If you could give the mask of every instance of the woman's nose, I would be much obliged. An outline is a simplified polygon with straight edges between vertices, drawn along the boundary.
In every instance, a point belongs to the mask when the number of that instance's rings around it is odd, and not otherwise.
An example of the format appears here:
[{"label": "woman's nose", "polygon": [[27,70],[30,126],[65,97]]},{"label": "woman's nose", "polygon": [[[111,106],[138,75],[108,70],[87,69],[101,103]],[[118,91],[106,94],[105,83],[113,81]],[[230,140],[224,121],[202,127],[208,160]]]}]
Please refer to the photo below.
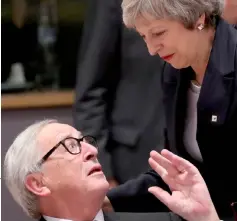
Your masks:
[{"label": "woman's nose", "polygon": [[153,56],[157,54],[157,48],[155,47],[153,47],[155,46],[149,43],[147,43],[147,45],[148,51],[151,56]]}]

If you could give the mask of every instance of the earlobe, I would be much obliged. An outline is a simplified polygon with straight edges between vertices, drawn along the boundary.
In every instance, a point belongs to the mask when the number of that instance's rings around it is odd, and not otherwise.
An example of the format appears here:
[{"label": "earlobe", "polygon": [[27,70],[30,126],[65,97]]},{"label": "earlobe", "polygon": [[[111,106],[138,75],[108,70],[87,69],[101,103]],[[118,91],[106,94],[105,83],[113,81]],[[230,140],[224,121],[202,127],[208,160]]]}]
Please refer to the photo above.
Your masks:
[{"label": "earlobe", "polygon": [[198,30],[202,30],[204,28],[205,20],[206,17],[205,14],[202,14],[199,18],[196,24],[196,27]]},{"label": "earlobe", "polygon": [[48,196],[51,192],[49,188],[42,183],[42,176],[39,174],[31,174],[27,176],[25,182],[26,187],[29,191],[38,196]]},{"label": "earlobe", "polygon": [[201,31],[202,29],[203,31],[204,25],[203,24],[199,24],[197,28]]}]

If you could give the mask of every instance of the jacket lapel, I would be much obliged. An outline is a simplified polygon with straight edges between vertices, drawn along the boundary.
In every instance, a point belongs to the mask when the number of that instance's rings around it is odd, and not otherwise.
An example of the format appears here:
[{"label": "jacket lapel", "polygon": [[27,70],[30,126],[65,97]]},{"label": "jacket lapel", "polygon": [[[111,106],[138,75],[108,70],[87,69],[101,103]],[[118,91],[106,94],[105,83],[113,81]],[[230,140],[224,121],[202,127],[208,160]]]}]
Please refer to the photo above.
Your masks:
[{"label": "jacket lapel", "polygon": [[103,212],[104,216],[104,221],[120,221],[116,215],[116,213],[112,212],[107,213]]},{"label": "jacket lapel", "polygon": [[129,221],[133,220],[140,221],[160,221],[158,220],[167,221],[181,221],[182,219],[176,215],[172,213],[163,212],[151,213],[131,213],[123,212],[115,213],[117,212],[113,212],[109,213],[104,213],[104,217],[105,221]]},{"label": "jacket lapel", "polygon": [[42,216],[39,221],[47,221],[42,217],[44,216]]},{"label": "jacket lapel", "polygon": [[173,153],[178,154],[176,143],[175,125],[176,119],[177,100],[177,96],[178,88],[177,90],[178,81],[178,77],[177,77],[180,72],[180,71],[175,69],[168,64],[166,62],[162,78],[163,92],[163,96],[165,107],[164,105],[165,111],[166,121],[166,125],[168,133],[166,134],[168,141],[168,147]]},{"label": "jacket lapel", "polygon": [[187,73],[189,69],[178,70],[173,68],[167,63],[165,70],[163,78],[164,89],[164,99],[166,116],[166,120],[169,134],[167,134],[169,142],[168,148],[173,152],[177,154],[187,158],[188,160],[192,160],[187,153],[183,145],[183,138],[184,124],[186,116],[187,106],[187,92],[189,85],[190,81],[193,77],[193,74]]},{"label": "jacket lapel", "polygon": [[233,34],[234,29],[232,30],[221,18],[218,24],[211,54],[208,66],[205,75],[198,103],[198,122],[208,122],[213,123],[216,125],[222,125],[226,121],[229,110],[232,97],[234,83],[235,67],[235,59],[236,47],[232,47],[237,44]]}]

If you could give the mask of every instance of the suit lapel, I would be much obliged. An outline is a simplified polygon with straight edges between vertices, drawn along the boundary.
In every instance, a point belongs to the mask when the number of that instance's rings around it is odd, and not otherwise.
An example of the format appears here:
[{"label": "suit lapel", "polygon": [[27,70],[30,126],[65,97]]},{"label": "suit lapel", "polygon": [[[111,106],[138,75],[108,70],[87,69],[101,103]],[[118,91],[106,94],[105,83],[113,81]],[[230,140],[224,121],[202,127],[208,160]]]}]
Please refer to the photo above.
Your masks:
[{"label": "suit lapel", "polygon": [[117,216],[116,213],[112,212],[106,213],[103,212],[104,216],[104,221],[120,221]]},{"label": "suit lapel", "polygon": [[172,213],[163,212],[155,213],[124,213],[122,212],[118,213],[113,212],[109,213],[104,213],[104,215],[105,221],[129,221],[133,220],[140,221],[181,221],[182,219],[176,215]]},{"label": "suit lapel", "polygon": [[104,217],[104,221],[112,221],[112,220],[109,213],[105,213],[103,212]]},{"label": "suit lapel", "polygon": [[[228,125],[233,125],[232,119],[230,119],[232,115],[231,112],[236,110],[233,103],[235,85],[236,53],[237,38],[236,31],[229,25],[220,19],[219,24],[218,24],[212,50],[207,69],[204,79],[197,106],[198,121],[197,130],[197,139],[204,161],[208,164],[212,158],[212,164],[208,167],[219,165],[218,160],[223,157],[222,147],[227,143],[223,143],[224,140],[228,141],[230,136],[231,131],[228,127]],[[215,152],[215,156],[213,159],[213,150]]]},{"label": "suit lapel", "polygon": [[42,217],[44,216],[42,216],[39,221],[47,221]]},{"label": "suit lapel", "polygon": [[[104,221],[129,221],[133,220],[140,221],[181,221],[182,219],[176,215],[172,213],[165,213],[167,212],[161,213],[122,213],[124,212],[119,213],[113,212],[105,213],[103,212],[104,217]],[[46,221],[42,216],[41,219],[38,221]]]},{"label": "suit lapel", "polygon": [[177,86],[176,96],[175,103],[175,110],[174,108],[175,114],[175,119],[174,124],[175,132],[174,134],[177,147],[176,147],[181,155],[190,161],[194,161],[193,160],[187,153],[185,148],[183,144],[183,138],[185,126],[185,122],[187,111],[188,104],[187,102],[188,90],[190,86],[190,82],[194,77],[194,73],[191,68],[187,68],[182,70],[180,70],[178,78],[179,78]]},{"label": "suit lapel", "polygon": [[184,124],[186,115],[187,107],[187,91],[189,86],[190,80],[194,77],[186,69],[180,70],[175,69],[167,64],[164,75],[163,84],[164,82],[164,99],[167,125],[169,134],[168,135],[169,143],[169,147],[171,151],[179,155],[182,154],[182,156],[189,157],[186,152],[183,146],[183,138]]},{"label": "suit lapel", "polygon": [[232,26],[227,25],[221,18],[218,22],[215,38],[213,44],[213,48],[210,57],[208,66],[205,75],[198,103],[198,122],[210,122],[216,125],[222,125],[227,120],[228,113],[232,99],[235,73],[236,47],[237,42],[236,38],[233,34],[234,29],[229,28]]},{"label": "suit lapel", "polygon": [[200,95],[197,106],[198,110],[198,127],[203,124],[208,125],[212,124],[218,126],[223,125],[227,119],[228,114],[232,97],[231,95],[233,91],[234,81],[234,72],[231,72],[227,75],[223,75],[216,70],[214,74],[214,72],[207,71],[203,85],[201,90]]},{"label": "suit lapel", "polygon": [[162,78],[163,86],[163,93],[164,101],[165,107],[164,105],[165,111],[166,121],[166,125],[168,133],[167,135],[168,137],[168,148],[173,152],[177,154],[178,154],[177,148],[176,145],[176,134],[175,130],[176,120],[177,98],[177,92],[178,92],[177,88],[179,83],[177,75],[178,76],[180,72],[181,71],[172,68],[169,64],[166,64],[165,67],[163,75],[162,74],[163,80]]}]

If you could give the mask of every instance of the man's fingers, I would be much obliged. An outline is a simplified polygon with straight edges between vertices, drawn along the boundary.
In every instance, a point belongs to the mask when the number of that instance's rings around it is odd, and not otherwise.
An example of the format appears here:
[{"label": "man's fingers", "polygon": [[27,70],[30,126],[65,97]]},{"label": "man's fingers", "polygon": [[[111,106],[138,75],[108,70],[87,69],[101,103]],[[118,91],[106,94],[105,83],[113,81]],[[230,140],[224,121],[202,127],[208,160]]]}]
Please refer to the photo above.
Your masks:
[{"label": "man's fingers", "polygon": [[166,168],[164,168],[152,158],[150,156],[149,161],[148,159],[150,165],[162,178],[167,175],[167,171],[164,169]]},{"label": "man's fingers", "polygon": [[190,174],[188,175],[194,175],[198,173],[198,172],[197,168],[188,161],[180,157],[165,149],[161,151],[161,155],[168,159],[177,169],[177,170],[181,172],[186,171]]},{"label": "man's fingers", "polygon": [[173,177],[160,165],[152,158],[148,158],[150,159],[148,160],[150,165],[160,176],[166,184],[172,188],[174,188],[175,185]]},{"label": "man's fingers", "polygon": [[173,165],[172,165],[171,161],[166,158],[157,152],[155,151],[151,151],[150,155],[153,160],[154,160],[158,163],[163,167],[166,169],[170,176],[176,176],[179,172],[175,166]]},{"label": "man's fingers", "polygon": [[147,190],[155,196],[164,204],[169,208],[172,207],[173,199],[172,201],[172,196],[166,191],[159,187],[151,187]]},{"label": "man's fingers", "polygon": [[173,161],[173,157],[176,156],[176,155],[169,151],[170,150],[164,149],[161,151],[161,155],[167,159],[171,162]]}]

